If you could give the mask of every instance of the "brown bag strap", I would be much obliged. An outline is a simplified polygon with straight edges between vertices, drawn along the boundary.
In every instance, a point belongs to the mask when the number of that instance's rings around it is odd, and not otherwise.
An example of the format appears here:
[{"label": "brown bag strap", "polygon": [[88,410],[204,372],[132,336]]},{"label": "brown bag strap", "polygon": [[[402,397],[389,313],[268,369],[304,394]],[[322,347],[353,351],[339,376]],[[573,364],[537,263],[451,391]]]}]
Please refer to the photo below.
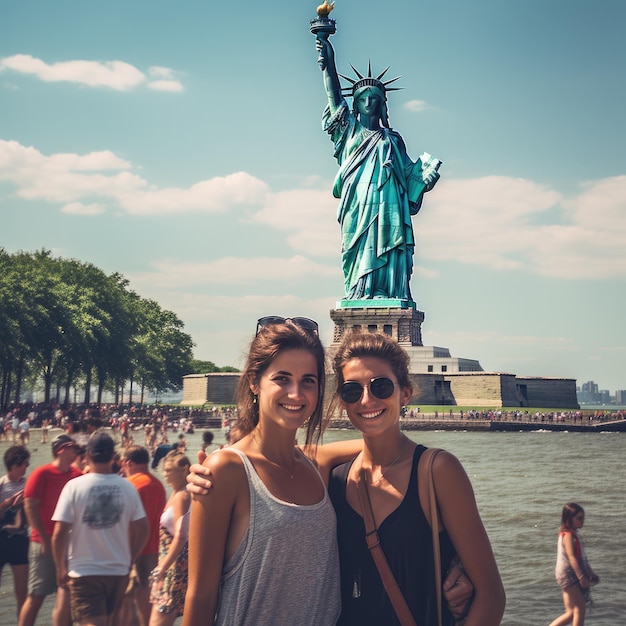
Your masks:
[{"label": "brown bag strap", "polygon": [[439,526],[437,501],[432,469],[432,465],[435,457],[441,450],[436,448],[428,448],[423,454],[425,458],[427,486],[430,506],[430,510],[429,521],[431,526],[433,550],[434,570],[437,601],[438,626],[442,626],[442,591],[441,568],[440,546],[439,539]]},{"label": "brown bag strap", "polygon": [[367,486],[367,478],[365,470],[361,469],[356,485],[365,526],[366,535],[365,536],[367,545],[373,558],[383,583],[385,589],[393,606],[395,612],[402,626],[416,626],[411,612],[390,568],[380,543]]}]

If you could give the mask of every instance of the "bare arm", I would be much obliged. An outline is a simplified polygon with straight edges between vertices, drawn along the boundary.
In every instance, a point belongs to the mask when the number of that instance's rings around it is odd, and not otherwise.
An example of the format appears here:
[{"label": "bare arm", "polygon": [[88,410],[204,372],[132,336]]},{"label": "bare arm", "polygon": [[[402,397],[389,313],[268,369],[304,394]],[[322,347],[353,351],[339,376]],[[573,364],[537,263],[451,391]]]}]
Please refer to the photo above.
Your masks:
[{"label": "bare arm", "polygon": [[69,539],[69,535],[72,525],[66,522],[56,521],[51,542],[52,544],[52,555],[55,563],[57,575],[57,584],[62,587],[66,587],[68,575],[67,564],[67,555]]},{"label": "bare arm", "polygon": [[349,461],[357,456],[363,449],[363,439],[353,439],[351,440],[331,443],[318,446],[303,447],[303,452],[315,462],[326,485],[328,485],[331,470],[336,466]]},{"label": "bare arm", "polygon": [[[472,487],[465,471],[457,458],[446,452],[441,452],[435,458],[433,465],[433,474],[442,523],[448,532],[467,574],[474,586],[475,596],[465,622],[465,626],[499,626],[505,608],[505,593],[492,549],[478,511]],[[430,508],[427,504],[425,510]]]},{"label": "bare arm", "polygon": [[[355,439],[316,446],[301,446],[302,451],[316,464],[326,485],[328,485],[330,473],[333,467],[353,459],[363,448],[363,439]],[[207,458],[204,453],[198,452],[199,463],[192,465],[187,480],[187,491],[194,496],[208,494],[212,487],[214,478],[207,463],[201,464],[203,460]]]},{"label": "bare arm", "polygon": [[244,471],[239,460],[232,454],[223,451],[212,455],[205,460],[205,464],[215,478],[215,484],[208,495],[195,497],[191,506],[191,516],[189,538],[189,574],[183,621],[183,626],[205,626],[214,622],[217,605],[220,579],[223,565],[228,556],[228,543],[233,534],[234,527],[243,525],[247,528],[249,513],[249,500],[247,483]]},{"label": "bare arm", "polygon": [[131,521],[129,525],[129,541],[131,557],[131,564],[135,562],[137,558],[147,541],[150,529],[147,517],[144,517],[137,520]]},{"label": "bare arm", "polygon": [[24,508],[29,526],[33,529],[37,531],[41,539],[42,553],[46,553],[51,549],[50,538],[45,532],[42,518],[41,517],[39,508],[40,500],[32,498],[25,498],[24,503]]}]

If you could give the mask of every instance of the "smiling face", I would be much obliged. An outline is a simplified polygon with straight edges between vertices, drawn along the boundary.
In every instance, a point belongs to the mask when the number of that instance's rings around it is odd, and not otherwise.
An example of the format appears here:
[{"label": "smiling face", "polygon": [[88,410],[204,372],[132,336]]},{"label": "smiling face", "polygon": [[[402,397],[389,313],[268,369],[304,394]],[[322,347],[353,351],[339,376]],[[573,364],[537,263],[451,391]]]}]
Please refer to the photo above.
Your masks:
[{"label": "smiling face", "polygon": [[[342,369],[342,377],[344,381],[355,381],[364,387],[361,397],[355,402],[351,403],[341,402],[352,424],[366,436],[379,434],[391,428],[399,428],[400,408],[410,400],[412,389],[400,386],[391,366],[388,362],[377,357],[366,356],[347,360]],[[390,378],[395,384],[393,392],[387,399],[377,398],[371,391],[370,386],[372,379],[381,377]]]},{"label": "smiling face", "polygon": [[259,413],[259,422],[271,422],[281,427],[294,430],[300,427],[307,418],[311,416],[316,407],[320,391],[316,360],[310,352],[302,349],[294,349],[280,352],[272,361],[261,377],[257,384],[251,385],[252,392],[258,395]]}]

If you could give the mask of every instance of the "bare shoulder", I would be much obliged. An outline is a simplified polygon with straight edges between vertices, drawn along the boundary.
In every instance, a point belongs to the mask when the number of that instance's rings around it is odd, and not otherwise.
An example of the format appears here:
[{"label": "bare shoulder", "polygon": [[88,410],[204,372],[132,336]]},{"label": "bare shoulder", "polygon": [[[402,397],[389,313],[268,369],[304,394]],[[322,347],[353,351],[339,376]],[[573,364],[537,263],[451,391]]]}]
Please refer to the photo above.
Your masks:
[{"label": "bare shoulder", "polygon": [[[432,461],[432,477],[435,489],[437,503],[440,508],[446,510],[448,503],[454,503],[458,506],[462,500],[470,506],[474,499],[472,487],[468,477],[462,465],[456,456],[445,450],[438,450]],[[430,518],[429,479],[427,468],[428,456],[425,452],[420,459],[418,472],[420,501],[426,515]]]},{"label": "bare shoulder", "polygon": [[234,451],[232,447],[227,447],[215,451],[211,454],[203,461],[202,465],[211,469],[211,473],[220,472],[227,472],[243,468],[243,463],[241,457]]}]

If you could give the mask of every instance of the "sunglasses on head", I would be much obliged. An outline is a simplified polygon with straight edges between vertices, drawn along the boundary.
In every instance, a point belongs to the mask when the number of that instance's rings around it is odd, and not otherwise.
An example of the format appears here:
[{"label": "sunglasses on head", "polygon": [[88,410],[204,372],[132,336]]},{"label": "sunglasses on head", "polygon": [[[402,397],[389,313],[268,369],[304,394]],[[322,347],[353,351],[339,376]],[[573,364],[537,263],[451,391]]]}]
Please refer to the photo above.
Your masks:
[{"label": "sunglasses on head", "polygon": [[287,322],[291,322],[306,331],[311,332],[317,335],[319,326],[317,322],[309,318],[303,317],[297,317],[287,318],[279,316],[266,316],[261,318],[257,321],[256,334],[257,336],[261,329],[267,326],[277,324],[283,324]]},{"label": "sunglasses on head", "polygon": [[358,382],[354,381],[347,381],[343,383],[340,389],[339,394],[342,400],[346,403],[354,403],[361,399],[365,387],[367,387],[372,395],[379,399],[383,400],[388,398],[393,394],[395,387],[395,383],[390,379],[386,377],[379,377],[371,379],[369,385],[362,385]]}]

